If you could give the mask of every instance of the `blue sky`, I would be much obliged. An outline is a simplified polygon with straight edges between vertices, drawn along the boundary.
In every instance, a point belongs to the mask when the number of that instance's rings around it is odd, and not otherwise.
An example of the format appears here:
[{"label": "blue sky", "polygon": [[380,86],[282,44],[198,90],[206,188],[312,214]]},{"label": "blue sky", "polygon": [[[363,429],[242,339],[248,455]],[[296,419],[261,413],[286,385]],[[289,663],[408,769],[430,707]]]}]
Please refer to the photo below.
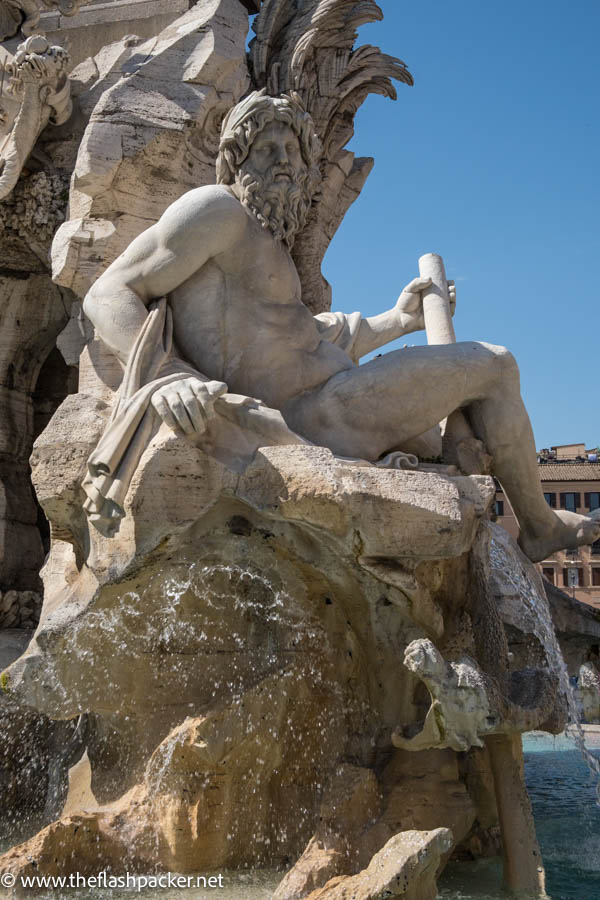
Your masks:
[{"label": "blue sky", "polygon": [[[600,4],[597,0],[574,0],[569,4],[555,0],[505,0],[501,3],[466,0],[450,3],[439,0],[379,0],[385,21],[362,27],[359,43],[371,43],[404,60],[415,77],[415,87],[398,86],[398,102],[370,96],[357,116],[355,137],[349,146],[358,155],[375,156],[375,166],[360,197],[347,215],[325,258],[324,273],[333,286],[333,308],[374,314],[393,305],[402,287],[417,274],[417,257],[430,250],[443,254],[448,274],[457,281],[458,303],[455,325],[458,340],[485,340],[510,347],[520,364],[523,396],[530,413],[538,448],[579,440],[592,447],[600,444],[599,362],[600,358],[600,115],[600,65],[599,58]],[[426,343],[423,335],[408,336],[408,343]]]}]

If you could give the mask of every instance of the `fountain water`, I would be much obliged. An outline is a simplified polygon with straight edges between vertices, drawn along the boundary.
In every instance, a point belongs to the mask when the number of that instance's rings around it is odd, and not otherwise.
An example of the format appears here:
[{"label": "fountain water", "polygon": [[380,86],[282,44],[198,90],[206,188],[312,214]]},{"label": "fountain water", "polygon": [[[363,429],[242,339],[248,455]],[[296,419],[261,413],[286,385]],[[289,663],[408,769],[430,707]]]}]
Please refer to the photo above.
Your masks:
[{"label": "fountain water", "polygon": [[522,601],[525,621],[544,649],[549,671],[557,679],[562,694],[566,702],[570,727],[565,732],[572,738],[596,781],[597,802],[600,806],[600,762],[588,749],[585,742],[585,734],[581,724],[578,706],[567,668],[556,634],[548,601],[540,576],[532,578],[532,567],[515,545],[504,540],[500,540],[492,534],[490,545],[490,560],[493,571],[512,585]]}]

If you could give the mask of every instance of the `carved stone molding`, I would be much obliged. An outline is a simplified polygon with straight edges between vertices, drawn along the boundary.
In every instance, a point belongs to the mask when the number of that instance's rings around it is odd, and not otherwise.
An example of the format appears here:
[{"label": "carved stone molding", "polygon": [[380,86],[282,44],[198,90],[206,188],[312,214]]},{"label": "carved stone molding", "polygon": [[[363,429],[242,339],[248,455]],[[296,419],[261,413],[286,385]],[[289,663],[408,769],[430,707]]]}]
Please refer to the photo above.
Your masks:
[{"label": "carved stone molding", "polygon": [[39,22],[41,13],[45,9],[55,9],[63,15],[68,16],[74,16],[88,0],[0,0],[0,42],[14,36],[20,31],[26,36],[31,36],[35,30],[39,32]]},{"label": "carved stone molding", "polygon": [[68,53],[60,46],[51,46],[44,36],[35,35],[20,44],[14,57],[0,68],[0,201],[9,195],[17,182],[26,161],[42,131],[49,122],[55,125],[63,124],[70,116],[72,109],[68,71],[70,59]]}]

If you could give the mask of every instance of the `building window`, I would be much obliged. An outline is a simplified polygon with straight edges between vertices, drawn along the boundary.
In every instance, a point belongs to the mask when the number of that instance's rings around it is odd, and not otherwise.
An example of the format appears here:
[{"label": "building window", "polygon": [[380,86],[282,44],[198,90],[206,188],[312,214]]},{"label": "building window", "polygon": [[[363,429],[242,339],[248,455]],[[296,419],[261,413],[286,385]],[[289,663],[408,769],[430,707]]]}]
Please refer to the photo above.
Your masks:
[{"label": "building window", "polygon": [[583,586],[583,569],[576,567],[565,567],[563,570],[563,586],[568,587],[579,587]]},{"label": "building window", "polygon": [[556,493],[552,492],[544,492],[544,497],[546,501],[551,508],[556,508]]},{"label": "building window", "polygon": [[[543,567],[542,572],[543,576],[552,584],[555,584],[555,571],[553,567]],[[600,569],[598,569],[599,574],[600,573]]]},{"label": "building window", "polygon": [[600,555],[600,540],[596,540],[591,546],[591,551],[592,555]]},{"label": "building window", "polygon": [[592,573],[592,585],[600,588],[600,567],[593,567],[591,571]]},{"label": "building window", "polygon": [[495,515],[498,516],[504,516],[504,501],[502,500],[496,500],[495,503]]},{"label": "building window", "polygon": [[600,508],[600,492],[590,492],[585,494],[585,507],[590,511]]},{"label": "building window", "polygon": [[563,493],[560,493],[560,508],[575,512],[581,505],[580,500],[580,494],[577,492],[567,492]]}]

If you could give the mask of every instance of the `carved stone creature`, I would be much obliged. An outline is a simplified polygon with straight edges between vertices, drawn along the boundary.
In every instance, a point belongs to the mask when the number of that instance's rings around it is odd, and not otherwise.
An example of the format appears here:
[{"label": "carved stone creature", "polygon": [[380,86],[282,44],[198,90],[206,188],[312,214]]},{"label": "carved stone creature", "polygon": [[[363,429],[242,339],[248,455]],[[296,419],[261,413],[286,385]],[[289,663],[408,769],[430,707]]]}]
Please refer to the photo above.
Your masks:
[{"label": "carved stone creature", "polygon": [[59,46],[52,46],[42,35],[34,35],[19,45],[14,58],[2,65],[2,86],[0,96],[0,201],[8,196],[18,181],[24,165],[40,134],[49,122],[55,125],[63,124],[71,115],[72,107],[68,74],[70,58],[68,52]]},{"label": "carved stone creature", "polygon": [[483,746],[479,735],[491,731],[498,720],[492,714],[483,676],[474,660],[465,657],[458,662],[447,662],[429,639],[418,639],[409,644],[405,652],[404,665],[423,681],[431,695],[432,702],[420,731],[409,738],[397,732],[392,737],[393,745],[402,749],[421,749],[450,747],[458,751],[465,751],[474,746]]},{"label": "carved stone creature", "polygon": [[57,9],[63,16],[74,16],[88,0],[0,0],[0,42],[15,36],[19,30],[26,36],[30,36],[41,31],[39,24],[41,12],[46,8],[51,9]]},{"label": "carved stone creature", "polygon": [[391,740],[397,748],[414,751],[436,748],[449,748],[461,752],[484,745],[482,739],[484,735],[520,733],[537,728],[547,721],[552,712],[555,701],[553,685],[545,670],[526,670],[514,673],[508,688],[510,697],[503,696],[497,683],[487,674],[483,672],[475,660],[465,654],[456,661],[447,661],[429,639],[416,639],[407,646],[404,655],[404,665],[420,679],[427,688],[431,698],[431,703],[424,720],[394,733]]},{"label": "carved stone creature", "polygon": [[582,664],[579,671],[578,686],[578,693],[582,708],[583,716],[588,723],[596,723],[600,718],[600,677],[596,666],[593,662],[589,661]]}]

